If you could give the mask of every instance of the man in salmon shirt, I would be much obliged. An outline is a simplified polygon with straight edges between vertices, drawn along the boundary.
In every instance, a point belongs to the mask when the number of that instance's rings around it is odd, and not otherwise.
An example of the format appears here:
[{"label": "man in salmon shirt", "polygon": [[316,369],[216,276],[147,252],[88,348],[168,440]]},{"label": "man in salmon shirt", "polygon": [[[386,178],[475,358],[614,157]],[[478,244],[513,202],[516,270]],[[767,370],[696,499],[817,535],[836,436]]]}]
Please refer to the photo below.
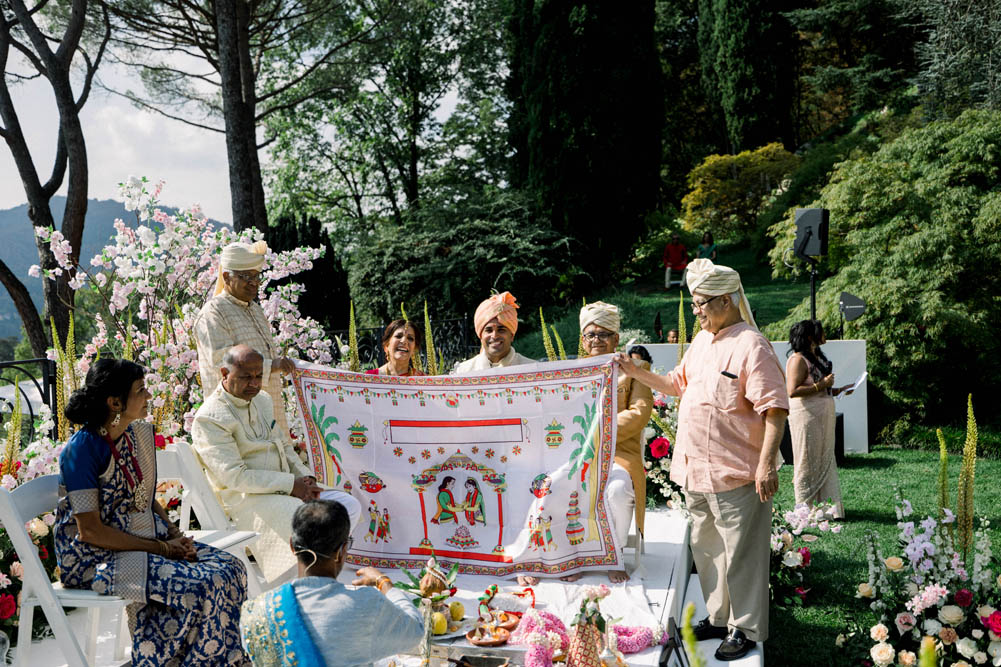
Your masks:
[{"label": "man in salmon shirt", "polygon": [[691,547],[709,614],[695,629],[697,640],[722,639],[714,657],[725,662],[743,657],[757,642],[767,640],[769,603],[769,546],[772,499],[778,488],[776,461],[789,405],[782,368],[769,341],[757,329],[736,270],[699,258],[688,265],[687,283],[701,328],[680,364],[664,377],[638,367],[621,355],[616,356],[620,371],[657,391],[681,397],[677,434],[670,478],[683,488],[693,521]]}]

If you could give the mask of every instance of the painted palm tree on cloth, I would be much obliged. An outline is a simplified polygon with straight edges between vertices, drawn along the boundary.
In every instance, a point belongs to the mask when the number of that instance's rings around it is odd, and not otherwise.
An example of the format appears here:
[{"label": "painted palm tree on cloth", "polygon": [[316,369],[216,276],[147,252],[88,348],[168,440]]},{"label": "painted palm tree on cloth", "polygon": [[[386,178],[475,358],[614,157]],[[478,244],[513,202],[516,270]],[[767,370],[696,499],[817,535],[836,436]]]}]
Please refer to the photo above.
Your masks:
[{"label": "painted palm tree on cloth", "polygon": [[336,476],[333,486],[339,486],[342,475],[342,470],[340,466],[341,455],[339,451],[333,444],[341,439],[333,427],[339,423],[335,416],[325,416],[326,405],[322,405],[317,410],[317,406],[314,402],[311,406],[311,415],[314,425],[324,441],[328,460],[324,462],[326,470],[326,481],[334,477],[334,468],[336,468]]},{"label": "painted palm tree on cloth", "polygon": [[588,493],[587,514],[586,518],[587,532],[586,541],[592,541],[597,539],[597,526],[594,518],[597,500],[597,480],[598,466],[593,465],[596,453],[597,423],[597,403],[584,404],[584,415],[578,415],[573,418],[573,423],[579,427],[579,431],[571,435],[571,440],[578,445],[570,454],[570,468],[567,479],[572,479],[579,470],[581,489]]}]

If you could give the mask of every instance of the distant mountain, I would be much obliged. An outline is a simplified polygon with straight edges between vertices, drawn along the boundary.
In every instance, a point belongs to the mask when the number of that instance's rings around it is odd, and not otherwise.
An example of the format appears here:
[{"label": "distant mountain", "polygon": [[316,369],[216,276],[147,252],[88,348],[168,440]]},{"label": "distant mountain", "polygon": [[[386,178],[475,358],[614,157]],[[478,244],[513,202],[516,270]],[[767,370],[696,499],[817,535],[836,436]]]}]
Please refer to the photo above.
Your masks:
[{"label": "distant mountain", "polygon": [[[28,288],[36,306],[41,312],[43,301],[41,279],[28,276],[29,266],[39,263],[37,248],[32,236],[33,232],[25,204],[14,208],[0,211],[0,257]],[[135,214],[126,210],[123,203],[112,200],[92,200],[88,202],[81,253],[85,264],[105,246],[114,234],[114,221],[119,218],[131,222],[135,220]],[[21,321],[12,300],[6,290],[0,285],[0,338],[11,336],[20,337]],[[60,225],[65,203],[65,197],[57,196],[50,201],[57,230]],[[164,207],[165,212],[174,213],[172,209]]]}]

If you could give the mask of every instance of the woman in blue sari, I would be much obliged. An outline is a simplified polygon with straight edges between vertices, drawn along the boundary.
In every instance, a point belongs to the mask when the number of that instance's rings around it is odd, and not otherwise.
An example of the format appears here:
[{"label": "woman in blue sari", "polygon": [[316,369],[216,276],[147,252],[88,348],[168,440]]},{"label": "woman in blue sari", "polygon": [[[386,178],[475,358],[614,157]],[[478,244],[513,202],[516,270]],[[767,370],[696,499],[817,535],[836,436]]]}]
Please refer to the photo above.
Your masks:
[{"label": "woman in blue sari", "polygon": [[299,578],[245,603],[240,623],[245,647],[255,667],[357,667],[416,647],[423,637],[424,625],[419,611],[401,590],[394,587],[389,577],[372,567],[361,568],[352,584],[358,588],[350,589],[337,581],[351,544],[349,517],[343,506],[332,500],[315,500],[302,504],[293,515],[291,547],[298,558]]},{"label": "woman in blue sari", "polygon": [[230,554],[192,541],[171,524],[155,497],[157,475],[153,427],[144,420],[150,395],[144,386],[144,368],[126,360],[100,359],[89,370],[84,387],[72,393],[64,412],[67,419],[84,427],[72,436],[60,455],[60,493],[54,537],[61,581],[67,588],[81,588],[129,599],[128,618],[133,640],[131,664],[137,667],[224,665],[249,665],[249,661],[241,646],[238,627],[240,606],[246,595],[246,572],[242,563]]}]

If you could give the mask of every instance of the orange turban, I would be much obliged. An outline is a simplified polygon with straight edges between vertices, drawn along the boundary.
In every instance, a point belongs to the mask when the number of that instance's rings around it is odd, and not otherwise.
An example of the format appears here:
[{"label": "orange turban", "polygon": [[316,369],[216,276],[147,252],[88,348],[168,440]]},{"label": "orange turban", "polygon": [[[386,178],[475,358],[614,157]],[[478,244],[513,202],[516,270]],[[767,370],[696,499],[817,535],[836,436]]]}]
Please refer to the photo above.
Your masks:
[{"label": "orange turban", "polygon": [[495,318],[504,326],[515,333],[518,326],[517,311],[519,307],[514,296],[508,291],[498,294],[494,294],[480,304],[477,308],[474,315],[474,329],[478,337],[482,335],[482,331],[488,322]]}]

